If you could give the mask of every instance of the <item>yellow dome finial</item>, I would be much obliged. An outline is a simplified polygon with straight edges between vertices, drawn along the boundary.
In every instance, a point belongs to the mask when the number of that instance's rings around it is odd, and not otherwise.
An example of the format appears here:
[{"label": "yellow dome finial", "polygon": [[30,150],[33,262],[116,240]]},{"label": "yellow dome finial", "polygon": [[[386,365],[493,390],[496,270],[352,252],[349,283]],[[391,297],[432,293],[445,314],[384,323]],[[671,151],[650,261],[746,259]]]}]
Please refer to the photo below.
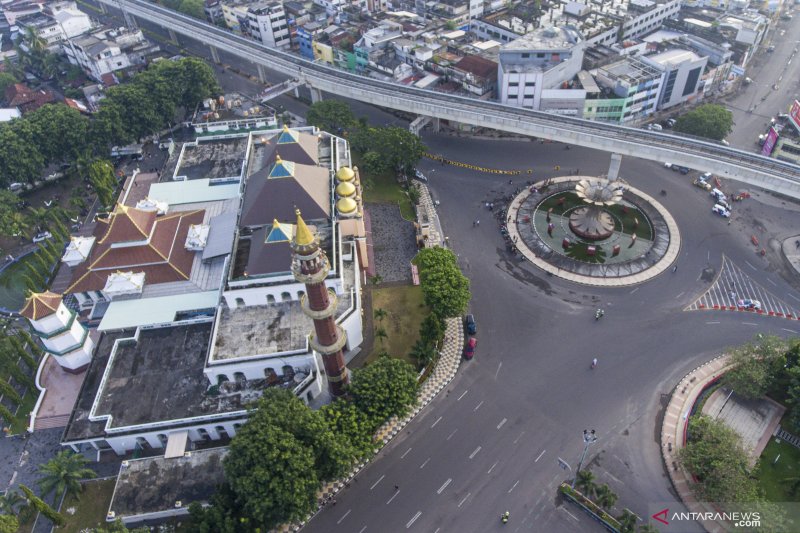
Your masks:
[{"label": "yellow dome finial", "polygon": [[284,132],[289,132],[289,128],[288,125],[284,124],[282,130]]},{"label": "yellow dome finial", "polygon": [[299,209],[294,209],[297,217],[295,241],[297,245],[304,246],[311,245],[314,241],[314,236],[302,218],[301,213]]}]

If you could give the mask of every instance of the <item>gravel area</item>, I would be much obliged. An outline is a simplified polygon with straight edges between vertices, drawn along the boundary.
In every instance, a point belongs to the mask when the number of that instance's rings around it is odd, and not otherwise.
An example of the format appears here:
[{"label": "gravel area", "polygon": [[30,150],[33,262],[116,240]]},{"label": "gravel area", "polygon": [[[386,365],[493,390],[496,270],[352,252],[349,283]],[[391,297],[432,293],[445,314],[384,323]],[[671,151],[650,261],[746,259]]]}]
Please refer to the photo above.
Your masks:
[{"label": "gravel area", "polygon": [[411,281],[410,261],[417,254],[415,231],[413,223],[403,219],[398,206],[390,204],[367,204],[371,219],[376,271],[382,278],[383,282]]}]

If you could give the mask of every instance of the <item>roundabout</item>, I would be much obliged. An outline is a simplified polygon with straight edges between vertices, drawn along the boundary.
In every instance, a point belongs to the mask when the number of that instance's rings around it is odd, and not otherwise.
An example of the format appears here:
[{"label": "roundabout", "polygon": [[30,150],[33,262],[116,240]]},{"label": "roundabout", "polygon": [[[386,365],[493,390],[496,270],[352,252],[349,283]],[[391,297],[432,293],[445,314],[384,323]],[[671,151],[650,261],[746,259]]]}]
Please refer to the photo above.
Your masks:
[{"label": "roundabout", "polygon": [[620,287],[639,284],[660,274],[674,262],[680,250],[681,240],[677,224],[665,207],[652,197],[622,181],[587,176],[569,177],[555,178],[537,183],[524,190],[513,199],[509,207],[508,232],[518,251],[536,266],[550,274],[581,284]]}]

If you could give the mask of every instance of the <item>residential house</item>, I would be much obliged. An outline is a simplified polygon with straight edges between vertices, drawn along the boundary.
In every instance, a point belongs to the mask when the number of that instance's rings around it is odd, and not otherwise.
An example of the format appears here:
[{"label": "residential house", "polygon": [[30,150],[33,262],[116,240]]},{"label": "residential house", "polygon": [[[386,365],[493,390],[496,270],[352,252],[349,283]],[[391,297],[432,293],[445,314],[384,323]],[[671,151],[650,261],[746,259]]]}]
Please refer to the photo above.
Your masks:
[{"label": "residential house", "polygon": [[97,81],[102,81],[106,75],[132,67],[145,64],[148,57],[159,50],[158,46],[151,43],[144,36],[141,30],[130,30],[123,28],[117,29],[103,29],[78,37],[70,39],[62,43],[62,49],[70,63],[79,66],[88,76]]},{"label": "residential house", "polygon": [[6,88],[5,95],[6,106],[18,108],[22,114],[33,111],[45,105],[56,101],[55,95],[50,90],[37,89],[33,89],[24,84],[16,83]]}]

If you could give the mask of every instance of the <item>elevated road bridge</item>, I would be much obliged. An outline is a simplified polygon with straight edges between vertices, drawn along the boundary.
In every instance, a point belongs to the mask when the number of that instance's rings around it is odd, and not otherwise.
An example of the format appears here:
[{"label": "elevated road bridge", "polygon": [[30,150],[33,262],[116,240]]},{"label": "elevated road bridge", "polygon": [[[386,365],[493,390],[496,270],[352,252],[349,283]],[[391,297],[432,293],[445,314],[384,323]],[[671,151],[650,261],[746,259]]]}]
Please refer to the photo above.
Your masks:
[{"label": "elevated road bridge", "polygon": [[621,156],[630,156],[662,162],[669,162],[733,179],[800,200],[800,166],[699,139],[690,138],[524,109],[406,86],[354,74],[307,60],[294,54],[271,48],[207,23],[143,0],[98,0],[102,5],[123,10],[127,17],[134,16],[165,28],[171,35],[180,34],[209,46],[214,60],[219,62],[219,49],[253,63],[262,77],[264,68],[295,78],[311,88],[313,99],[318,99],[325,92],[434,119],[442,119],[602,150],[612,154],[609,176],[613,177],[618,170]]}]

